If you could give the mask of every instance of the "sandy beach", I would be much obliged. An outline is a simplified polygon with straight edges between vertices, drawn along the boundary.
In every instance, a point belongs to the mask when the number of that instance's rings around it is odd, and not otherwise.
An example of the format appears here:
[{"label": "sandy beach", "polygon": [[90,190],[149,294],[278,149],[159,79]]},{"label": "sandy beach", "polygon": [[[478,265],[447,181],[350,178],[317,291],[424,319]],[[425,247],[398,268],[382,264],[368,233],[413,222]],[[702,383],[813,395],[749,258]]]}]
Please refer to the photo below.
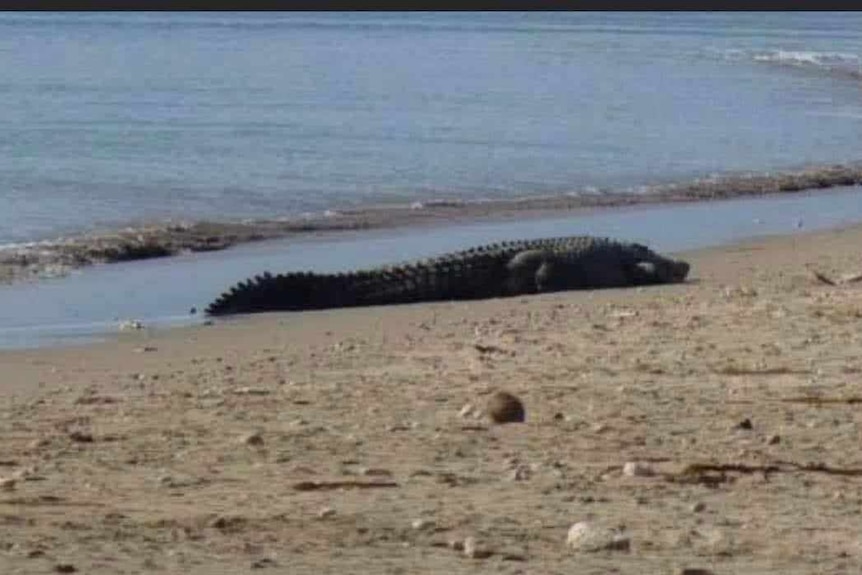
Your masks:
[{"label": "sandy beach", "polygon": [[[4,440],[0,457],[0,572],[5,573],[625,573],[849,573],[862,571],[862,453],[860,443],[862,282],[840,280],[862,272],[862,225],[838,230],[748,241],[725,247],[675,254],[693,264],[690,280],[680,285],[553,294],[506,299],[254,316],[192,328],[125,332],[108,342],[85,346],[0,352],[0,423]],[[520,397],[527,411],[525,423],[493,424],[483,410],[491,395],[501,389]],[[582,536],[566,543],[571,526],[584,521]]]}]

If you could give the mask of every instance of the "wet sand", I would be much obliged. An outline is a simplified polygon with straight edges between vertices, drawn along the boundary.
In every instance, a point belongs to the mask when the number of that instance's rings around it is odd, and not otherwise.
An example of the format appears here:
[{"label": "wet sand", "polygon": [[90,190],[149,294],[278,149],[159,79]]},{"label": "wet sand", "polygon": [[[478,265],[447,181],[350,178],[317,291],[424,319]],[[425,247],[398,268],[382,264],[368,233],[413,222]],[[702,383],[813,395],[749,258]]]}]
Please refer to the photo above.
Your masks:
[{"label": "wet sand", "polygon": [[771,174],[739,174],[674,184],[648,186],[638,192],[629,191],[597,190],[593,193],[474,202],[439,200],[424,204],[373,206],[299,218],[229,222],[174,222],[132,226],[121,230],[98,231],[66,238],[0,248],[0,283],[62,276],[75,269],[101,263],[123,262],[176,255],[183,253],[221,250],[242,243],[300,236],[322,232],[423,226],[496,219],[558,216],[565,212],[576,213],[587,209],[670,203],[696,202],[792,193],[862,184],[862,164],[852,163],[844,165],[817,166]]},{"label": "wet sand", "polygon": [[[474,573],[672,573],[697,568],[714,573],[848,573],[862,570],[862,454],[860,444],[862,282],[839,280],[862,272],[862,225],[844,229],[757,240],[680,254],[694,265],[688,284],[504,299],[256,316],[190,328],[124,332],[109,342],[77,347],[0,352],[0,422],[4,439],[0,462],[0,573]],[[497,389],[514,393],[526,406],[526,422],[495,425],[480,411]],[[568,528],[579,521],[589,521],[591,537],[567,546]]]}]

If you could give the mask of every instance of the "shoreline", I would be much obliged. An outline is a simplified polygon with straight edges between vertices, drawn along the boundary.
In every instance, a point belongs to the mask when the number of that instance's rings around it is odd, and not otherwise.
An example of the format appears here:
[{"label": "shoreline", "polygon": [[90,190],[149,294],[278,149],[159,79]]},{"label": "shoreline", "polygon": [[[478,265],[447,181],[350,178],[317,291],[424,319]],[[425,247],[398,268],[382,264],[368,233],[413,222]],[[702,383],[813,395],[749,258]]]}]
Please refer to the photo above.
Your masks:
[{"label": "shoreline", "polygon": [[[862,417],[856,407],[861,282],[828,286],[810,275],[815,270],[832,279],[858,270],[862,223],[840,229],[755,239],[682,253],[694,265],[688,284],[547,294],[527,297],[258,315],[202,326],[121,333],[105,342],[52,349],[1,351],[0,418],[7,432],[0,482],[0,512],[11,527],[0,555],[0,571],[48,572],[63,564],[94,575],[153,569],[197,575],[219,570],[251,574],[263,566],[303,573],[379,572],[381,568],[457,575],[522,567],[532,572],[617,571],[624,575],[701,568],[737,573],[857,572],[862,568],[862,548],[858,543],[858,440]],[[568,529],[579,520],[626,538],[626,547],[594,552],[566,544]],[[496,390],[512,392],[526,405],[526,423],[494,425],[484,410]],[[484,552],[470,558],[460,547],[472,537]]]},{"label": "shoreline", "polygon": [[789,194],[862,184],[862,162],[840,165],[820,166],[771,174],[728,175],[676,184],[655,185],[644,189],[643,193],[612,191],[603,191],[592,194],[546,196],[482,201],[438,200],[408,205],[376,206],[344,210],[305,218],[232,222],[159,223],[129,227],[114,231],[85,233],[57,240],[24,243],[0,248],[0,284],[64,276],[73,270],[97,264],[123,262],[165,257],[191,252],[220,251],[233,246],[260,241],[300,237],[322,232],[376,230],[468,222],[501,221],[512,218],[539,218],[562,213],[578,215],[589,210],[667,204],[682,204],[739,198]]}]

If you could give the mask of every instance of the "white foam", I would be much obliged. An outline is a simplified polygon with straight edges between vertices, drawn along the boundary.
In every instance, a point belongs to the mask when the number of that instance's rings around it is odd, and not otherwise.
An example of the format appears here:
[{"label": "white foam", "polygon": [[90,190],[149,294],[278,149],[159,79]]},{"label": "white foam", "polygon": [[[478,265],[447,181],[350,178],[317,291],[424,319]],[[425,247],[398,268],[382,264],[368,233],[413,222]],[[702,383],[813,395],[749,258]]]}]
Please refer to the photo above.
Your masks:
[{"label": "white foam", "polygon": [[844,67],[850,64],[862,65],[862,59],[859,55],[839,52],[824,52],[801,50],[783,50],[782,49],[756,53],[752,55],[753,60],[760,62],[770,62],[790,65],[824,67],[830,68],[836,66]]}]

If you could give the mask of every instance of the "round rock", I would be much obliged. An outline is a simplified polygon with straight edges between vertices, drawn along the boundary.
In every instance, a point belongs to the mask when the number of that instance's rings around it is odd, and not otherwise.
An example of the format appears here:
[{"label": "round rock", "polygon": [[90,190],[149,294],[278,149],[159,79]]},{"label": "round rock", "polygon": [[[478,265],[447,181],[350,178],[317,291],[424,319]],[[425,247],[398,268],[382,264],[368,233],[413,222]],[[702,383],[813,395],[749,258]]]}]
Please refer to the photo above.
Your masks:
[{"label": "round rock", "polygon": [[487,414],[493,422],[498,424],[511,423],[520,423],[525,421],[525,411],[523,403],[515,396],[507,392],[500,391],[493,394],[489,400],[486,409]]}]

